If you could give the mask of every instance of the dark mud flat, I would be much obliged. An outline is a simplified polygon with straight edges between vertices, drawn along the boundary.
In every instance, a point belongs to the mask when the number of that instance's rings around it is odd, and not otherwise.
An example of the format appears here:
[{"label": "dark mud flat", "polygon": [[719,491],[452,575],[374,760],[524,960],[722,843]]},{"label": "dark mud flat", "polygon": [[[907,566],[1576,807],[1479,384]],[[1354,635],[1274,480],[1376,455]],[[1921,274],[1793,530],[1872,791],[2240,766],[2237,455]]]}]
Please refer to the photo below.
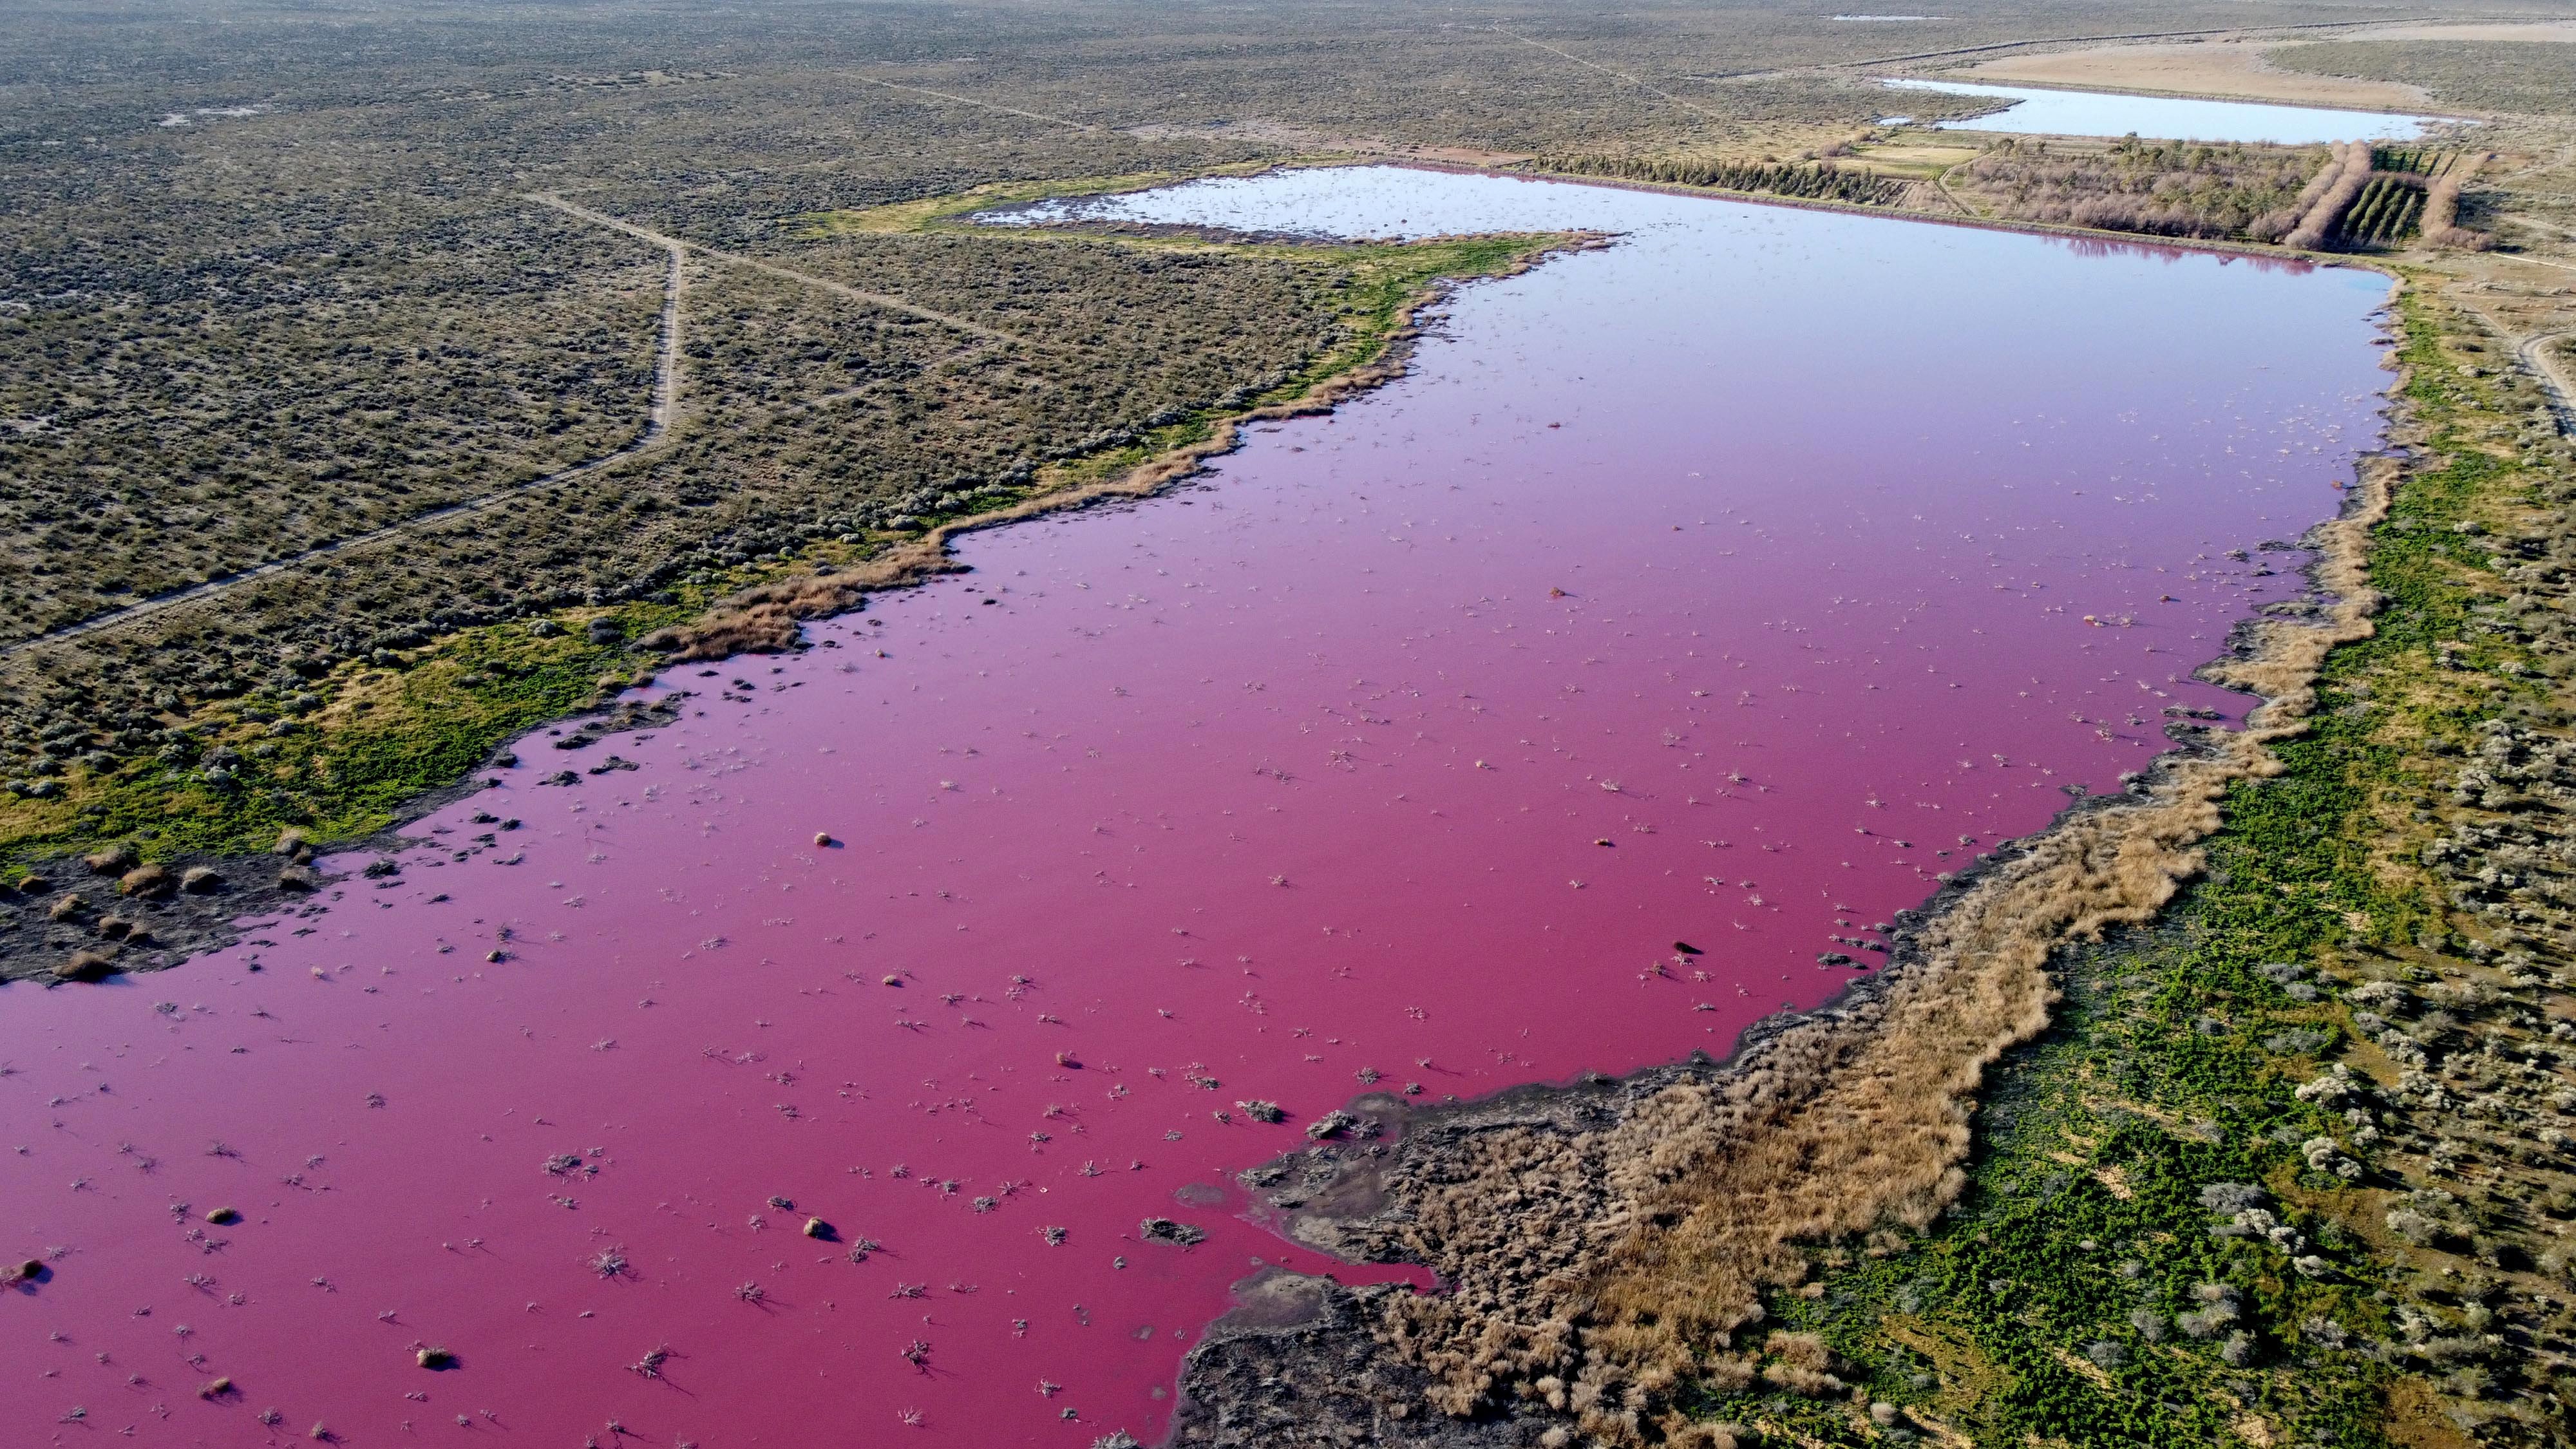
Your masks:
[{"label": "dark mud flat", "polygon": [[[1440,1449],[1487,1449],[1540,1444],[1565,1418],[1534,1403],[1526,1416],[1508,1409],[1462,1420],[1427,1409],[1434,1380],[1383,1343],[1384,1299],[1416,1290],[1402,1284],[1347,1286],[1329,1277],[1271,1271],[1237,1285],[1238,1307],[1217,1322],[1185,1361],[1169,1443],[1176,1446],[1311,1446],[1378,1444]],[[1567,1085],[1515,1088],[1475,1103],[1416,1109],[1393,1097],[1360,1098],[1348,1111],[1360,1121],[1343,1136],[1242,1173],[1240,1181],[1270,1204],[1283,1231],[1350,1261],[1365,1261],[1395,1249],[1387,1235],[1405,1213],[1410,1181],[1446,1176],[1481,1133],[1530,1132],[1570,1138],[1607,1127],[1668,1087],[1719,1081],[1729,1067],[1697,1054],[1690,1061]],[[1549,1244],[1534,1239],[1532,1272],[1544,1272]],[[1582,1195],[1584,1183],[1568,1183],[1568,1197]]]}]

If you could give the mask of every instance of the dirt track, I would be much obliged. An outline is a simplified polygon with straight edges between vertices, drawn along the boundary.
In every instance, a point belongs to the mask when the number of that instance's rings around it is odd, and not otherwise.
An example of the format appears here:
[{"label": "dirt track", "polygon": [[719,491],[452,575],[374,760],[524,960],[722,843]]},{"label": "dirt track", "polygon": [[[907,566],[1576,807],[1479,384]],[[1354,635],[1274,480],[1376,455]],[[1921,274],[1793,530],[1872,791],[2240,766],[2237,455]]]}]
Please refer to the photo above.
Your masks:
[{"label": "dirt track", "polygon": [[659,240],[669,256],[654,388],[644,427],[635,439],[619,449],[500,490],[435,508],[405,520],[154,597],[0,647],[0,658],[127,624],[184,605],[219,597],[244,585],[326,558],[397,539],[427,524],[483,511],[506,501],[610,468],[663,446],[677,418],[684,250],[676,241]]},{"label": "dirt track", "polygon": [[566,213],[660,245],[788,279],[853,300],[913,316],[991,340],[1033,347],[1040,345],[1024,337],[994,329],[955,315],[919,306],[895,296],[868,291],[744,255],[677,238],[568,201],[553,193],[530,193],[525,199],[555,208]]}]

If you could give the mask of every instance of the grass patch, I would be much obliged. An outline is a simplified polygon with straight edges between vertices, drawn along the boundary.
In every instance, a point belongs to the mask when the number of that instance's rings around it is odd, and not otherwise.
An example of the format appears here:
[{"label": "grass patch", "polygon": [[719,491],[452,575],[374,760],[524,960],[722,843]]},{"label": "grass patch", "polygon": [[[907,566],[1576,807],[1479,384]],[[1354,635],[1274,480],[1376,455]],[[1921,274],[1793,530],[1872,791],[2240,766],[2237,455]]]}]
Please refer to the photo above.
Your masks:
[{"label": "grass patch", "polygon": [[[623,647],[590,645],[578,628],[551,639],[534,636],[523,623],[462,630],[392,667],[349,665],[294,692],[263,691],[201,710],[158,753],[101,771],[78,770],[60,781],[56,798],[0,800],[0,872],[118,841],[136,841],[147,859],[264,850],[290,825],[323,842],[363,837],[391,824],[417,795],[461,781],[510,735],[598,702],[606,676],[622,681],[636,666]],[[630,630],[656,611],[630,610],[590,617],[637,616]]]}]

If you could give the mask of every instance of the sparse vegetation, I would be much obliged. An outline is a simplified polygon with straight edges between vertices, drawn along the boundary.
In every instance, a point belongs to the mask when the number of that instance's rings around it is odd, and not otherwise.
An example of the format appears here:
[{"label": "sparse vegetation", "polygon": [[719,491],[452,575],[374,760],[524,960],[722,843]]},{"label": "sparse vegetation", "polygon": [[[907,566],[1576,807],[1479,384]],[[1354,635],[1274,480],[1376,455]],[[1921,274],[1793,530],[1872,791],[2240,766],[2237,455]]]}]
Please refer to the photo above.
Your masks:
[{"label": "sparse vegetation", "polygon": [[2288,227],[2273,220],[2291,211],[2302,188],[2324,163],[2322,149],[2145,141],[2129,138],[2100,145],[2006,138],[1951,174],[1948,184],[1971,203],[1995,216],[2186,238],[2276,238]]},{"label": "sparse vegetation", "polygon": [[[528,500],[512,523],[527,542],[498,539],[480,519],[439,522],[380,554],[312,566],[336,588],[318,592],[281,577],[120,630],[28,649],[1,665],[0,753],[17,749],[0,812],[0,859],[39,860],[109,839],[158,857],[264,849],[283,827],[341,839],[382,827],[413,797],[464,777],[504,737],[598,700],[661,657],[642,642],[804,559],[882,584],[864,565],[943,525],[1095,481],[1216,435],[1216,421],[1374,361],[1408,306],[1441,278],[1506,268],[1540,242],[1505,239],[1359,248],[1251,246],[1181,240],[953,230],[886,235],[808,228],[797,266],[867,291],[899,286],[945,307],[1069,339],[1035,348],[995,346],[769,273],[723,267],[691,287],[684,406],[697,419],[668,451],[632,465],[611,505],[591,506],[600,479]],[[803,604],[767,614],[757,626],[702,624],[686,654],[781,647],[797,619],[856,599],[809,570],[790,588]],[[367,615],[427,592],[452,601],[393,630],[360,633]],[[627,572],[613,588],[563,589],[528,550],[565,565]],[[458,569],[482,581],[460,599]]]},{"label": "sparse vegetation", "polygon": [[[1314,1229],[1355,1251],[1431,1262],[1453,1287],[1438,1297],[1328,1291],[1312,1328],[1218,1338],[1193,1367],[1213,1385],[1303,1362],[1340,1362],[1339,1393],[1225,1406],[1280,1444],[1367,1432],[1384,1394],[1574,1443],[1865,1443],[1934,1438],[2092,1443],[2563,1443],[2576,1342],[2566,1284],[2576,1087],[2557,1044],[2568,1036],[2565,782],[2576,770],[2564,610],[2576,547],[2562,515],[2576,471],[2536,380],[2487,368],[2485,324],[2419,280],[2402,310],[2414,463],[2364,472],[2373,489],[2324,540],[2328,625],[2264,623],[2258,653],[2220,671],[2281,701],[2255,721],[2277,762],[2204,760],[2175,767],[2224,795],[2166,835],[2140,810],[2083,816],[1934,916],[1938,938],[1908,940],[1887,994],[1778,1028],[1730,1069],[1666,1071],[1449,1111],[1410,1124],[1379,1180],[1388,1208]],[[1947,1061],[1967,1081],[1981,1041],[2008,1043],[2023,1029],[2013,971],[1978,942],[1982,910],[2014,940],[2079,938],[2049,969],[2063,1000],[2038,1039],[2005,1049],[1943,1139],[1909,1062]],[[2123,814],[2169,850],[2216,826],[2190,890],[2158,914],[2154,852],[2077,844]],[[2104,863],[2062,899],[2143,902],[2086,917],[2113,933],[2094,945],[2035,910],[2053,851]],[[1312,1156],[1246,1177],[1284,1207],[1328,1199],[1337,1173]],[[1950,959],[1987,964],[1916,999],[1903,976]],[[2547,288],[2518,292],[2529,315],[2551,315]],[[1354,1338],[1390,1349],[1391,1365],[1352,1356]],[[1182,1442],[1230,1442],[1198,1418]]]},{"label": "sparse vegetation", "polygon": [[2576,114],[2576,72],[2564,44],[2486,40],[2359,40],[2287,46],[2268,53],[2267,62],[2284,69],[2413,85],[2427,91],[2437,103],[2483,111],[2546,116]]}]

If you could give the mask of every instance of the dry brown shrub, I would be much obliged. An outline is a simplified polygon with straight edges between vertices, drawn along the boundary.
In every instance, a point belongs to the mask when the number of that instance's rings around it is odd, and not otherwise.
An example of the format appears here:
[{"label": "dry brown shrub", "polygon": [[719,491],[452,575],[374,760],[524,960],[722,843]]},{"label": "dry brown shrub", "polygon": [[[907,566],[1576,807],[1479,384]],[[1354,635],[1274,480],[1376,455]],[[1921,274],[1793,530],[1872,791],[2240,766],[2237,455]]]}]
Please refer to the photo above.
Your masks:
[{"label": "dry brown shrub", "polygon": [[88,982],[100,980],[114,970],[114,954],[111,947],[78,951],[54,967],[52,975],[62,981]]},{"label": "dry brown shrub", "polygon": [[169,895],[176,887],[176,880],[166,868],[158,864],[146,864],[128,871],[119,878],[118,889],[121,893],[143,899],[151,899]]},{"label": "dry brown shrub", "polygon": [[1819,1374],[1829,1372],[1833,1367],[1830,1353],[1822,1339],[1814,1334],[1776,1330],[1768,1336],[1764,1346],[1766,1352],[1790,1366]]},{"label": "dry brown shrub", "polygon": [[1830,1397],[1845,1388],[1843,1381],[1833,1375],[1785,1363],[1775,1362],[1765,1367],[1762,1376],[1765,1382],[1793,1393],[1816,1398]]},{"label": "dry brown shrub", "polygon": [[2269,241],[2279,239],[2294,229],[2343,173],[2343,157],[2339,150],[2329,147],[2326,161],[2308,181],[2290,206],[2259,219],[2248,233],[2258,240]]},{"label": "dry brown shrub", "polygon": [[2456,225],[2459,196],[2462,185],[2490,157],[2483,153],[2462,160],[2430,184],[2420,225],[2422,237],[2427,245],[2456,250],[2487,250],[2495,244],[2492,236]]},{"label": "dry brown shrub", "polygon": [[2341,167],[2333,172],[2331,181],[2305,212],[2296,227],[2282,240],[2284,245],[2299,249],[2314,249],[2323,243],[2370,178],[2373,161],[2372,147],[2366,142],[2349,142],[2341,146]]}]

